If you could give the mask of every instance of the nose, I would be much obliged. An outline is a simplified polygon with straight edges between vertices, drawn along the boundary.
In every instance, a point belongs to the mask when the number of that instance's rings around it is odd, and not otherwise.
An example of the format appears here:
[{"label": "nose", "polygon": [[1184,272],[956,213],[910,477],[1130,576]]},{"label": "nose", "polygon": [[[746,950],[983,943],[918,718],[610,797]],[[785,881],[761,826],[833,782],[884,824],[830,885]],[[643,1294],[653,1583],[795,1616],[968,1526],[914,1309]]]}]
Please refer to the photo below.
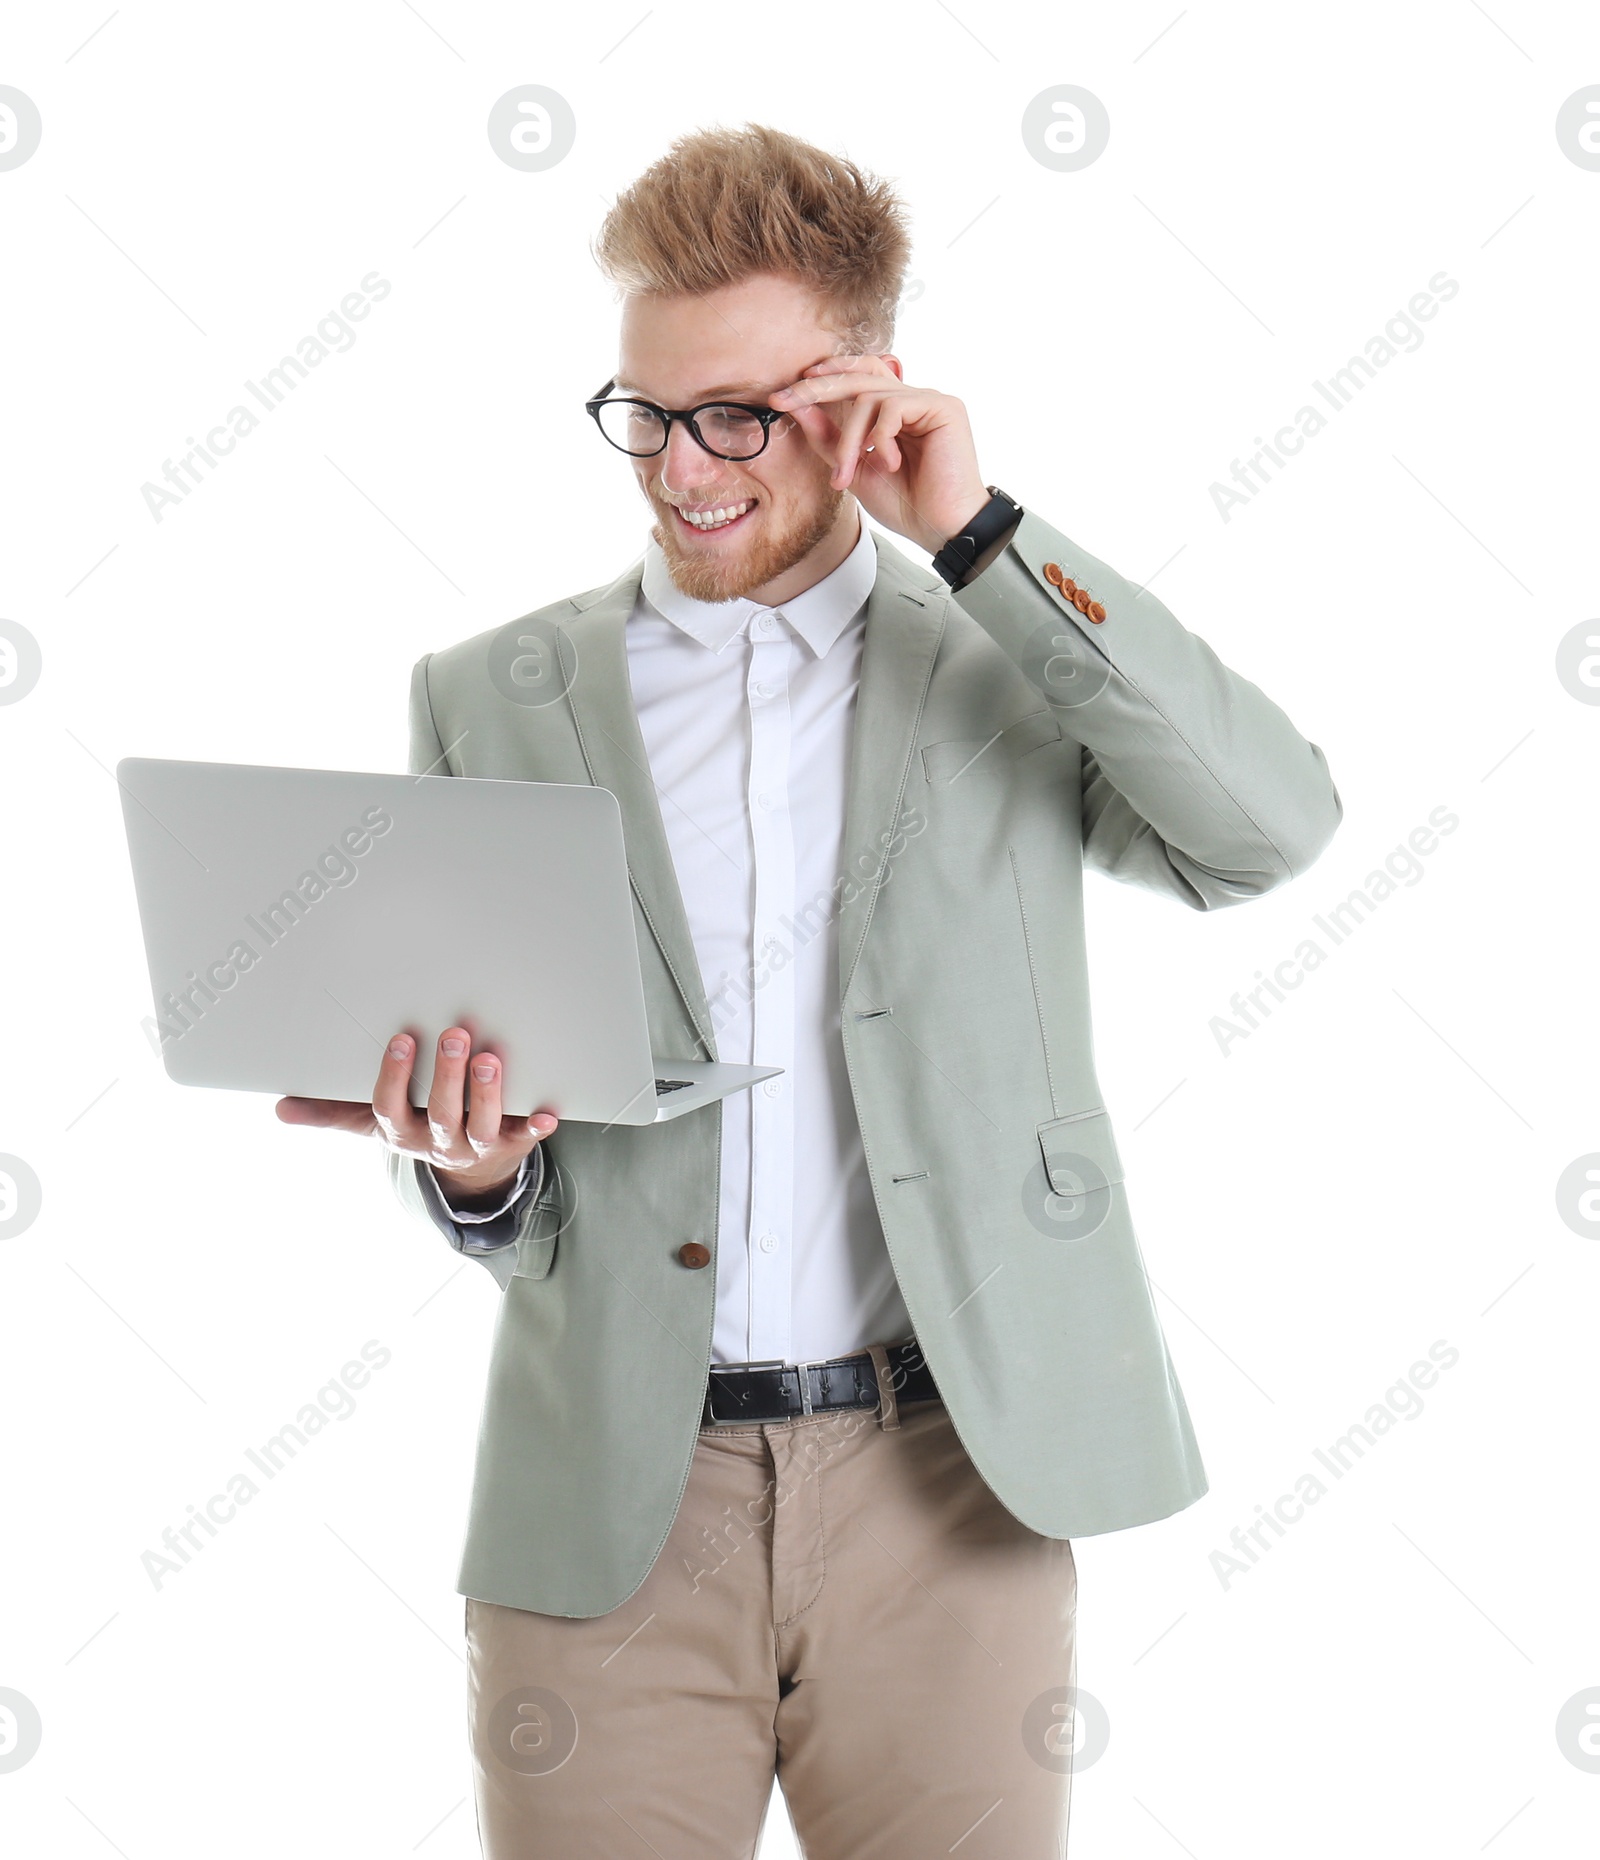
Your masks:
[{"label": "nose", "polygon": [[664,487],[680,495],[686,492],[698,494],[710,490],[729,478],[728,465],[704,449],[682,421],[673,421],[666,449],[659,457],[658,463]]}]

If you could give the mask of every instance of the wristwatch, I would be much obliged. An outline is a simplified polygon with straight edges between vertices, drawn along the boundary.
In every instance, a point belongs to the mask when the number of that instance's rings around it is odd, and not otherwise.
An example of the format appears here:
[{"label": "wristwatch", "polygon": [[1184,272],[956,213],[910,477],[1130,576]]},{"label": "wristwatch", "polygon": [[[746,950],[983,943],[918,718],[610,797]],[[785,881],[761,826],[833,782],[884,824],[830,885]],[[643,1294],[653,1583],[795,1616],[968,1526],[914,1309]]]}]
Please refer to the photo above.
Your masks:
[{"label": "wristwatch", "polygon": [[978,560],[990,551],[999,554],[993,547],[1014,527],[1024,513],[1021,506],[997,486],[989,485],[990,499],[961,530],[947,541],[933,558],[932,566],[953,589],[964,586],[976,575]]}]

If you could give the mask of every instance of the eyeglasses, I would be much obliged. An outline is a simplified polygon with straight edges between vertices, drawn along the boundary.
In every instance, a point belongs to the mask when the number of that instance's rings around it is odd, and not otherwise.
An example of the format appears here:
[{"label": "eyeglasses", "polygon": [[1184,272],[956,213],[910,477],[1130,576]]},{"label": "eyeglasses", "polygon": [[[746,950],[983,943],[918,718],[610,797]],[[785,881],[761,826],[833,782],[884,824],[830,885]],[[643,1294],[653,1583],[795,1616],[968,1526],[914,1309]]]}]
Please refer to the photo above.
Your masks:
[{"label": "eyeglasses", "polygon": [[609,398],[616,381],[612,378],[584,405],[607,441],[632,457],[651,457],[666,449],[672,421],[683,421],[703,449],[721,459],[743,461],[756,457],[767,448],[772,423],[787,416],[781,410],[740,403],[708,402],[686,410],[667,410],[639,398]]}]

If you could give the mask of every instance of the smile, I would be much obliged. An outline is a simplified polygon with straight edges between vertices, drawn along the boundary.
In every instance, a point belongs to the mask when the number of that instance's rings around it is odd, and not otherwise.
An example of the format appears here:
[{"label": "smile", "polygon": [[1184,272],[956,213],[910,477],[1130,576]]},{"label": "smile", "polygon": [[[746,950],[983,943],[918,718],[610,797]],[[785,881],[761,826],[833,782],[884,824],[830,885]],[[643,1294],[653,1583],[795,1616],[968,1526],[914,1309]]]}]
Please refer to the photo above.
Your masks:
[{"label": "smile", "polygon": [[673,508],[685,528],[702,534],[726,530],[739,524],[759,501],[751,499],[725,506],[689,512]]}]

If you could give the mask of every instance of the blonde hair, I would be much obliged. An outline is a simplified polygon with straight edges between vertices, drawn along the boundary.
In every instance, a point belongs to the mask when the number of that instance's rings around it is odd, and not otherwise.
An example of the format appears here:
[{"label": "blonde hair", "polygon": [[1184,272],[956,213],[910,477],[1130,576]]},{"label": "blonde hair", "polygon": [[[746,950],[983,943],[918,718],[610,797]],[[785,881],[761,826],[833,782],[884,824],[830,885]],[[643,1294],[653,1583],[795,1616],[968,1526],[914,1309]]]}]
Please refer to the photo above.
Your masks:
[{"label": "blonde hair", "polygon": [[889,184],[840,158],[773,128],[748,123],[742,131],[709,128],[681,136],[611,206],[591,249],[602,272],[624,294],[701,294],[767,272],[795,275],[819,296],[848,353],[883,352],[892,344],[896,308],[911,250],[906,211]]}]

